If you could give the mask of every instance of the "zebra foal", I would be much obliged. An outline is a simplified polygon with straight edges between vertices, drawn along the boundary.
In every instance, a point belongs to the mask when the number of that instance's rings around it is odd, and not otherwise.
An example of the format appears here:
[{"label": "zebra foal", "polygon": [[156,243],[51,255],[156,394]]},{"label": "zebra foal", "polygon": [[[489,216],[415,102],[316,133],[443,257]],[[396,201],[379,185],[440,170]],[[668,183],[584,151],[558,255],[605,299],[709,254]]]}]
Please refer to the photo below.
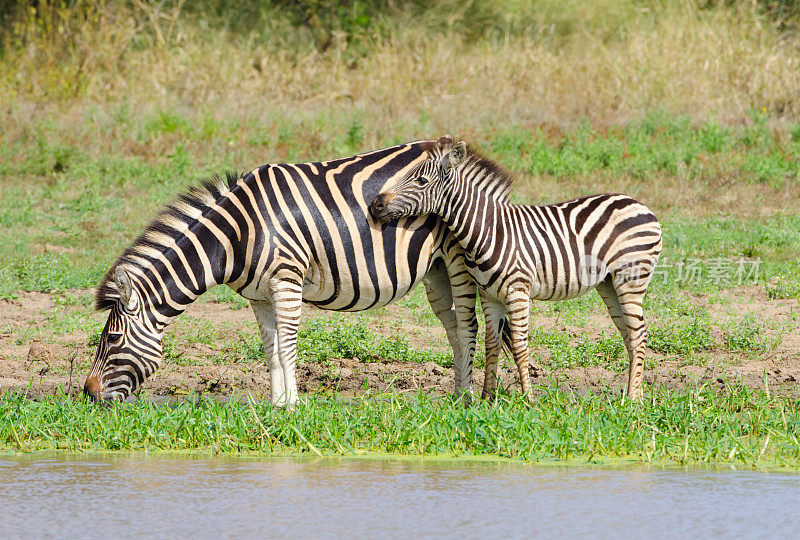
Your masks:
[{"label": "zebra foal", "polygon": [[468,270],[478,285],[487,319],[487,361],[483,397],[491,395],[497,386],[497,363],[500,351],[500,335],[507,315],[511,336],[511,352],[518,369],[523,393],[530,399],[528,334],[530,322],[530,300],[559,300],[577,297],[596,288],[624,339],[630,362],[627,392],[632,399],[641,398],[646,331],[642,302],[661,250],[661,227],[652,212],[629,196],[616,194],[592,195],[555,204],[539,206],[509,204],[508,199],[511,182],[510,173],[466,146],[463,141],[456,144],[446,136],[428,147],[428,158],[395,184],[387,186],[370,204],[371,214],[380,221],[430,214],[440,215],[466,252]]},{"label": "zebra foal", "polygon": [[397,227],[382,227],[369,217],[367,205],[387,183],[393,183],[426,159],[429,142],[421,141],[394,146],[342,159],[311,163],[265,165],[243,175],[210,181],[191,190],[161,213],[108,270],[96,293],[96,308],[110,311],[93,363],[84,385],[84,393],[96,399],[123,400],[155,372],[162,362],[162,337],[167,326],[207,289],[225,283],[251,302],[261,333],[269,365],[272,402],[280,406],[297,401],[295,372],[297,336],[302,301],[330,310],[357,311],[381,306],[400,298],[422,280],[434,312],[443,324],[454,353],[456,392],[469,395],[477,324],[475,317],[476,287],[466,270],[463,249],[437,216],[425,216],[401,221]]}]

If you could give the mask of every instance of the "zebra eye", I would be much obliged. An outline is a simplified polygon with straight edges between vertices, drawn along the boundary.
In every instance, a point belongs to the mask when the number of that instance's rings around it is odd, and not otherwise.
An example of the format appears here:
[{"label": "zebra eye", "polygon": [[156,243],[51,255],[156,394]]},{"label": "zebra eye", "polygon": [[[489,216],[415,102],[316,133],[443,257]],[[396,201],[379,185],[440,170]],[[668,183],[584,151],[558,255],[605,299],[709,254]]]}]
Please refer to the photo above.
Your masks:
[{"label": "zebra eye", "polygon": [[110,332],[109,332],[106,337],[107,337],[107,341],[111,344],[119,344],[122,340],[122,333]]},{"label": "zebra eye", "polygon": [[419,177],[415,179],[415,181],[419,186],[423,186],[427,184],[429,181],[428,177],[423,176],[419,176]]}]

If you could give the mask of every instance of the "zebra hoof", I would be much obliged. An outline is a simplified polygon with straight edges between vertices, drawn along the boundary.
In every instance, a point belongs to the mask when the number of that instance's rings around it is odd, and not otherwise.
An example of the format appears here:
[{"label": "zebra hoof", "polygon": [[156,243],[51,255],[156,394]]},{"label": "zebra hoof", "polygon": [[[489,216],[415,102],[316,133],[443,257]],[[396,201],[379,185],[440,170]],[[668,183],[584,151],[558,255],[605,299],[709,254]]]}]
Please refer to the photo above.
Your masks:
[{"label": "zebra hoof", "polygon": [[453,400],[461,400],[464,406],[467,407],[473,403],[474,397],[470,391],[466,390],[462,390],[456,389],[453,395]]},{"label": "zebra hoof", "polygon": [[639,392],[630,393],[625,396],[625,399],[633,403],[642,403],[643,401],[643,394],[641,391],[637,391]]}]

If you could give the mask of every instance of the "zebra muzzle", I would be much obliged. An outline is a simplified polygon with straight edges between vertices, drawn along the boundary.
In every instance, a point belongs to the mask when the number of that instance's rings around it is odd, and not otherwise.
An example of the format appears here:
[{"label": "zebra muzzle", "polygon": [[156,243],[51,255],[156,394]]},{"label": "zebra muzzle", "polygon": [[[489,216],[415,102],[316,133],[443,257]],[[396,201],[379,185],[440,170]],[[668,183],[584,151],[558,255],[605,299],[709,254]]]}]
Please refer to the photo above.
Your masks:
[{"label": "zebra muzzle", "polygon": [[390,203],[395,194],[389,193],[380,194],[370,203],[369,208],[370,213],[373,218],[378,221],[383,222],[390,220],[393,216],[390,210]]},{"label": "zebra muzzle", "polygon": [[83,389],[84,394],[92,399],[92,400],[96,401],[100,398],[101,386],[98,377],[91,376],[86,379]]}]

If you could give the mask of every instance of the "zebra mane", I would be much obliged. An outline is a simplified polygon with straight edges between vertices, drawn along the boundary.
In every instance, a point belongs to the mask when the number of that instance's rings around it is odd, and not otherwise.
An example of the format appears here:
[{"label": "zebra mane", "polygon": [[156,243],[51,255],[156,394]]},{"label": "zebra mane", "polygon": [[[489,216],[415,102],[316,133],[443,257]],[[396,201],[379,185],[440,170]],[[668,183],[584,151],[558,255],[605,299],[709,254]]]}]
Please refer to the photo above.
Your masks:
[{"label": "zebra mane", "polygon": [[222,177],[218,175],[203,180],[199,186],[192,186],[185,192],[179,195],[176,201],[166,206],[157,216],[111,266],[102,279],[95,294],[95,310],[102,311],[111,309],[120,297],[114,278],[115,272],[118,266],[141,267],[141,259],[151,258],[146,254],[155,250],[162,251],[169,240],[176,238],[194,223],[219,201],[225,194],[229,192],[244,174],[228,172]]},{"label": "zebra mane", "polygon": [[462,167],[476,170],[473,179],[473,183],[481,189],[487,192],[495,199],[506,204],[509,201],[510,193],[514,177],[510,171],[495,161],[486,157],[483,153],[471,144],[467,144],[467,158]]},{"label": "zebra mane", "polygon": [[[488,192],[495,199],[504,203],[508,203],[514,178],[511,172],[501,165],[483,154],[475,145],[467,143],[467,155],[462,168],[474,170],[473,182],[478,188]],[[436,159],[440,159],[444,153],[435,140],[424,144],[423,149]],[[461,140],[456,138],[452,140]]]}]

